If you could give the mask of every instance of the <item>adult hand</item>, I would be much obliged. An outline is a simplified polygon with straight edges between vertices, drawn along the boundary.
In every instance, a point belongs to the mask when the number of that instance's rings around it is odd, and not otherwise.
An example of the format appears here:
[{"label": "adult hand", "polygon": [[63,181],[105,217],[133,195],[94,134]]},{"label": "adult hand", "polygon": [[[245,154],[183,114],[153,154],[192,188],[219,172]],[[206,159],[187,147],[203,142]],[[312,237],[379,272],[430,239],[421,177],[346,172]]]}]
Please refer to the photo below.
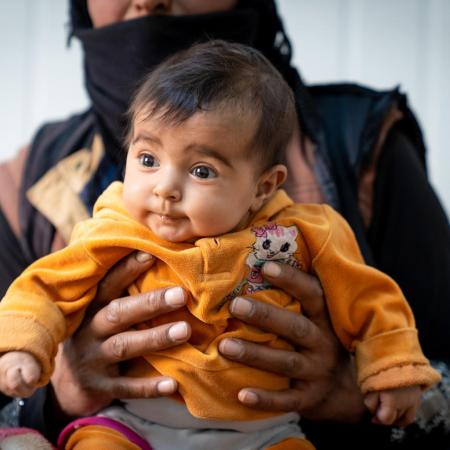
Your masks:
[{"label": "adult hand", "polygon": [[323,292],[318,279],[287,265],[270,262],[264,265],[263,270],[264,275],[271,284],[280,288],[301,302],[303,314],[296,314],[268,304],[245,298],[236,298],[231,302],[230,309],[232,315],[247,323],[277,335],[290,342],[297,350],[296,352],[273,349],[246,341],[235,339],[223,339],[219,345],[219,349],[224,356],[241,363],[285,376],[292,380],[290,389],[282,391],[267,391],[250,387],[240,390],[238,397],[240,401],[250,407],[278,412],[285,411],[298,411],[304,417],[314,420],[327,420],[347,422],[358,422],[366,411],[356,380],[355,368],[351,357],[340,344],[332,328],[326,308]]},{"label": "adult hand", "polygon": [[176,381],[169,377],[141,378],[123,377],[119,371],[119,363],[140,356],[149,352],[161,350],[186,342],[190,338],[191,329],[186,322],[170,323],[150,329],[137,331],[129,328],[137,324],[183,306],[187,297],[181,288],[161,289],[133,296],[120,297],[126,288],[141,274],[152,266],[153,258],[149,255],[138,252],[127,257],[110,270],[99,285],[97,296],[88,310],[86,317],[77,332],[61,346],[56,361],[56,368],[51,380],[56,401],[53,409],[67,416],[91,415],[109,404],[115,398],[146,398],[170,395],[177,390]]}]

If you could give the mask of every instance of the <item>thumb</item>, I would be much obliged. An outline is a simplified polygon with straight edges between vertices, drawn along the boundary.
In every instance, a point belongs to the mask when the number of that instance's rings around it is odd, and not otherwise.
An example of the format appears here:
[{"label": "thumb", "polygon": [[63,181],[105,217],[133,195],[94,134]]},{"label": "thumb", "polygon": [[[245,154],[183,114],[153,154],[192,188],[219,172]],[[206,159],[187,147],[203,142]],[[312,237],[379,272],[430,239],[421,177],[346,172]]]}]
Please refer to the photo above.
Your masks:
[{"label": "thumb", "polygon": [[367,394],[366,394],[364,398],[364,402],[365,406],[369,409],[370,412],[374,414],[376,412],[379,402],[379,394],[376,392],[371,392]]}]

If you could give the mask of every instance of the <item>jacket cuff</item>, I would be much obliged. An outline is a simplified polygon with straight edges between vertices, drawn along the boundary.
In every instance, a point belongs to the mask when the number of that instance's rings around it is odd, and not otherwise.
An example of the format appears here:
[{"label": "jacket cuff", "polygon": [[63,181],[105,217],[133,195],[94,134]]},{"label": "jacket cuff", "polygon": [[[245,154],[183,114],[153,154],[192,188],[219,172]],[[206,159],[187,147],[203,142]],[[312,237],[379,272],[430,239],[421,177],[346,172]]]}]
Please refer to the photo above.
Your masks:
[{"label": "jacket cuff", "polygon": [[406,328],[381,334],[357,344],[355,354],[358,373],[358,381],[363,393],[375,390],[386,389],[404,386],[420,385],[426,388],[439,381],[440,377],[438,373],[430,367],[429,362],[422,353],[415,328]]},{"label": "jacket cuff", "polygon": [[425,390],[441,380],[440,373],[428,365],[406,365],[398,367],[393,367],[380,372],[365,379],[361,384],[361,390],[363,394],[373,391],[379,391],[389,389],[412,386],[419,386]]},{"label": "jacket cuff", "polygon": [[57,344],[47,329],[34,319],[24,315],[4,314],[0,323],[0,353],[12,351],[22,351],[30,353],[37,359],[41,366],[42,372],[38,385],[41,386],[48,383],[54,368],[54,359],[56,355],[57,348]]}]

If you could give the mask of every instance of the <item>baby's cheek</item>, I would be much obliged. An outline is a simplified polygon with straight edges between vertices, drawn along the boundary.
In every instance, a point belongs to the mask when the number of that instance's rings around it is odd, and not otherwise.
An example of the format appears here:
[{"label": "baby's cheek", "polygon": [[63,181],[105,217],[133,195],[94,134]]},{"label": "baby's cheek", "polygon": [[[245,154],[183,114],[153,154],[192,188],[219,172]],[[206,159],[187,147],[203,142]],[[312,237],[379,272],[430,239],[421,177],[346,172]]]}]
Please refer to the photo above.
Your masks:
[{"label": "baby's cheek", "polygon": [[124,191],[123,199],[124,205],[131,217],[139,222],[143,222],[145,218],[145,210],[142,206],[142,202],[140,202],[139,196],[133,196],[130,192],[126,193]]},{"label": "baby's cheek", "polygon": [[221,234],[228,232],[234,228],[234,220],[235,222],[233,211],[231,211],[217,200],[217,202],[205,204],[201,210],[198,210],[193,213],[193,222],[195,227],[198,231],[198,235],[205,236],[209,236]]}]

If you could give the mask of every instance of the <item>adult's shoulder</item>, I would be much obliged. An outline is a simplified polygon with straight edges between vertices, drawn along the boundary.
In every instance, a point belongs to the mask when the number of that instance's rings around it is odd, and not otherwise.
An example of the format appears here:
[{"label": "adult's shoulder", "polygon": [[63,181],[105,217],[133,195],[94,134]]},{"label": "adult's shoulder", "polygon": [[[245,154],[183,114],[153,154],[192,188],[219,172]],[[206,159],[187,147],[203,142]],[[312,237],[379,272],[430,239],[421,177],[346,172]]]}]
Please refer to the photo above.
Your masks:
[{"label": "adult's shoulder", "polygon": [[[354,230],[363,253],[368,263],[373,263],[373,255],[367,240],[366,234],[368,219],[371,215],[371,208],[373,185],[377,170],[377,162],[386,149],[386,137],[394,131],[401,134],[407,138],[423,166],[425,165],[425,146],[420,127],[408,104],[407,96],[396,87],[392,89],[379,90],[353,83],[310,85],[308,90],[315,112],[316,121],[318,125],[315,140],[317,152],[321,156],[335,188],[335,197],[327,198],[327,202],[333,205],[346,219]],[[362,198],[365,203],[362,208]],[[367,199],[370,204],[366,207]]]},{"label": "adult's shoulder", "polygon": [[45,173],[48,169],[67,156],[81,148],[86,147],[93,137],[96,127],[96,121],[95,116],[92,110],[88,109],[87,111],[73,115],[63,120],[56,121],[43,124],[37,131],[32,139],[28,154],[27,162],[25,166],[25,174],[29,184],[31,185]]},{"label": "adult's shoulder", "polygon": [[364,165],[369,164],[381,134],[385,128],[386,123],[392,116],[393,112],[397,113],[395,122],[400,122],[402,130],[414,144],[422,161],[425,162],[425,147],[421,130],[414,114],[409,107],[407,96],[397,87],[385,90],[380,90],[354,83],[338,83],[334,84],[326,84],[310,85],[309,90],[326,137],[328,153],[331,158],[342,162],[343,155],[347,156],[347,162],[354,170],[360,170]]}]

